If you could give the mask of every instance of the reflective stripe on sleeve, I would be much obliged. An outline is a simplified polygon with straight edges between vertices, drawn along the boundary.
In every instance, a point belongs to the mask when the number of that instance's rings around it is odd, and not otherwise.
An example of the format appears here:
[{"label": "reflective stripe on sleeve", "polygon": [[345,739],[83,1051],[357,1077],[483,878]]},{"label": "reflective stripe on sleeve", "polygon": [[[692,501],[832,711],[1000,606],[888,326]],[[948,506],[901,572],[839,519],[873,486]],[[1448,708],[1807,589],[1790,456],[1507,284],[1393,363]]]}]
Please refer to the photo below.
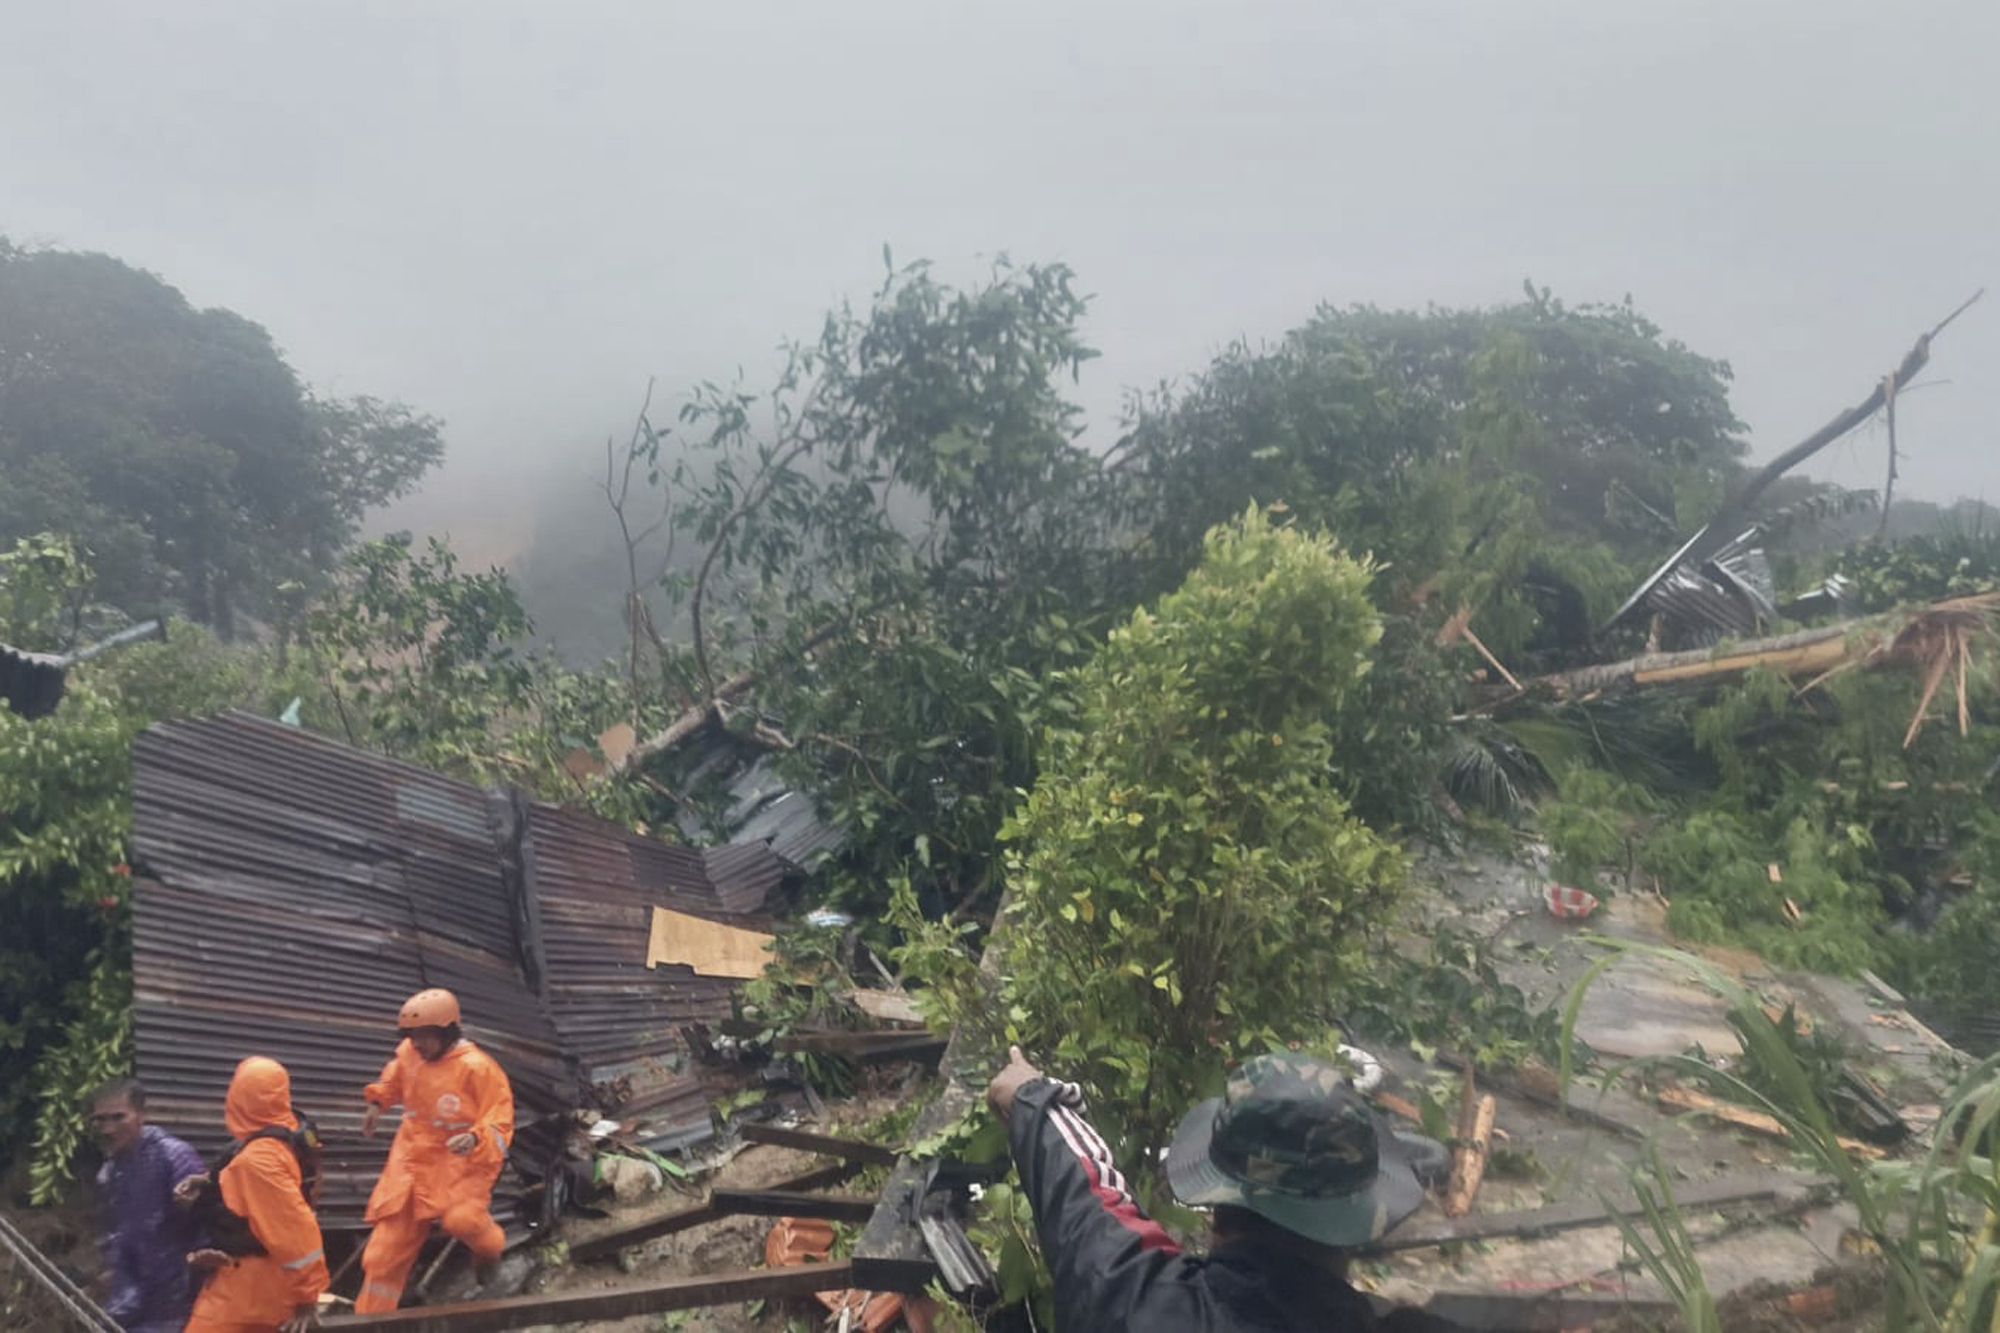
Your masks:
[{"label": "reflective stripe on sleeve", "polygon": [[323,1257],[324,1251],[321,1247],[298,1259],[283,1263],[282,1267],[287,1270],[297,1270]]}]

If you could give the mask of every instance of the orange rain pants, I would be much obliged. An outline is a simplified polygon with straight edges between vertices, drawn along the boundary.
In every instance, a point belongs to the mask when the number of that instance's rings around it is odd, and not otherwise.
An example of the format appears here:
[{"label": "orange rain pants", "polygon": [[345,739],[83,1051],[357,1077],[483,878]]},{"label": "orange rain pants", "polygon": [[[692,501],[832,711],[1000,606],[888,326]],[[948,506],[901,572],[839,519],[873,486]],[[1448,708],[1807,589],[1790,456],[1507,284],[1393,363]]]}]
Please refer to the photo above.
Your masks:
[{"label": "orange rain pants", "polygon": [[[385,1067],[381,1079],[364,1090],[368,1102],[386,1108],[400,1103],[406,1111],[365,1216],[374,1228],[362,1254],[363,1286],[355,1305],[356,1313],[383,1313],[397,1309],[405,1283],[434,1222],[463,1243],[479,1263],[499,1259],[505,1245],[504,1232],[488,1213],[492,1188],[505,1159],[514,1130],[511,1088],[500,1066],[470,1041],[461,1039],[435,1061],[425,1061],[406,1038]],[[456,1155],[445,1144],[461,1132],[474,1137],[470,1151]]]},{"label": "orange rain pants", "polygon": [[[208,1276],[194,1305],[186,1333],[270,1333],[304,1306],[312,1305],[329,1281],[317,1221],[304,1195],[300,1167],[291,1147],[282,1140],[266,1137],[249,1141],[221,1173],[218,1184],[225,1207],[244,1218],[267,1254],[238,1258]],[[241,1141],[265,1125],[299,1126],[292,1112],[288,1074],[280,1063],[261,1057],[250,1057],[239,1065],[226,1096],[225,1119],[230,1134]]]}]

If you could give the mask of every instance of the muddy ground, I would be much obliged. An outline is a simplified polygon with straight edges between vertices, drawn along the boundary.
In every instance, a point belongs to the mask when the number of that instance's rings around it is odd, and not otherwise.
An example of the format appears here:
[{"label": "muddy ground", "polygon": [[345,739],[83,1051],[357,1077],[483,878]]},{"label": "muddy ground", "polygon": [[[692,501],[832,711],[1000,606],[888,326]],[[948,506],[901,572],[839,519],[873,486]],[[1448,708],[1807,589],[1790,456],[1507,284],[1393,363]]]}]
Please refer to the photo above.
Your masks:
[{"label": "muddy ground", "polygon": [[[616,1260],[545,1267],[527,1289],[528,1293],[580,1292],[678,1276],[762,1266],[771,1218],[727,1218],[621,1251]],[[806,1319],[815,1328],[824,1312],[815,1305],[797,1301],[781,1309],[768,1305],[756,1312],[742,1304],[664,1315],[656,1314],[592,1323],[587,1327],[607,1333],[657,1333],[666,1328],[692,1333],[764,1333],[785,1327],[787,1316]],[[708,1183],[726,1188],[763,1189],[824,1164],[825,1159],[783,1148],[753,1145],[737,1155]],[[700,1200],[699,1189],[672,1189],[632,1205],[610,1205],[611,1217],[603,1221],[578,1221],[566,1229],[572,1243],[691,1206]]]},{"label": "muddy ground", "polygon": [[[581,1264],[547,1261],[523,1293],[576,1292],[763,1265],[766,1239],[774,1218],[727,1218],[625,1249],[616,1258]],[[664,1192],[632,1204],[595,1201],[612,1215],[602,1220],[572,1218],[565,1222],[562,1239],[571,1244],[684,1209],[699,1201],[703,1187],[762,1189],[829,1164],[831,1159],[785,1148],[754,1144],[740,1149],[713,1175],[699,1182],[670,1183]],[[813,1301],[797,1301],[753,1306],[742,1304],[553,1327],[600,1330],[604,1333],[769,1333],[789,1327],[818,1328],[825,1321],[825,1309]],[[887,1091],[875,1091],[850,1101],[828,1104],[828,1123],[808,1126],[821,1132],[867,1137],[860,1127],[894,1109],[898,1095]],[[838,1188],[843,1192],[869,1193],[878,1188],[885,1169],[877,1168]]]}]

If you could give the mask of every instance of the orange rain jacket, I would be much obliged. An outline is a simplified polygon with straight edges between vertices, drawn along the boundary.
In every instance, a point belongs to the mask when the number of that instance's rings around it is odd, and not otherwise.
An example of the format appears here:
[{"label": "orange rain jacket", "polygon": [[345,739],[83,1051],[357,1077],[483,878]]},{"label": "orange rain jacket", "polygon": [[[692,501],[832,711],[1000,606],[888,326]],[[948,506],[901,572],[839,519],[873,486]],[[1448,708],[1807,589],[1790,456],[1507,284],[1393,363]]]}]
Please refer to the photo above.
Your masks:
[{"label": "orange rain jacket", "polygon": [[[435,1061],[425,1061],[407,1038],[400,1042],[378,1081],[366,1086],[364,1097],[384,1109],[400,1103],[406,1111],[368,1205],[366,1218],[371,1224],[393,1216],[413,1199],[418,1220],[441,1217],[448,1208],[474,1202],[484,1206],[506,1157],[514,1132],[511,1086],[498,1064],[471,1041],[461,1039]],[[445,1142],[461,1132],[472,1132],[478,1141],[463,1157],[450,1152]]]},{"label": "orange rain jacket", "polygon": [[[188,1329],[273,1329],[319,1297],[330,1281],[317,1220],[304,1194],[300,1167],[292,1149],[282,1138],[266,1137],[248,1141],[221,1173],[218,1183],[224,1205],[245,1219],[267,1254],[238,1258],[209,1276],[195,1303]],[[287,1070],[276,1061],[252,1056],[239,1064],[230,1084],[225,1105],[225,1122],[231,1136],[241,1141],[263,1127],[277,1125],[296,1131]]]}]

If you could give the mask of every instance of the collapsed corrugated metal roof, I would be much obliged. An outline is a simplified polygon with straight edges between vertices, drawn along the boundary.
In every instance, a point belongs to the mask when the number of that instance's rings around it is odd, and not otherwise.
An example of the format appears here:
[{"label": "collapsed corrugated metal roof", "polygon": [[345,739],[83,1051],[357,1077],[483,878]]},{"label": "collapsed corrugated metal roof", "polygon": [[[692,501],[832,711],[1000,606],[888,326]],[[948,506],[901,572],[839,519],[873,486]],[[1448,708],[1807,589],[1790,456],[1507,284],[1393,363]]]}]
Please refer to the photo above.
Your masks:
[{"label": "collapsed corrugated metal roof", "polygon": [[509,790],[486,790],[260,718],[234,714],[153,726],[134,745],[134,1005],[137,1064],[155,1117],[208,1153],[222,1147],[221,1099],[236,1061],[250,1053],[270,1055],[291,1068],[298,1106],[320,1122],[329,1149],[321,1219],[329,1229],[356,1228],[389,1140],[359,1137],[360,1087],[377,1073],[393,1047],[392,1018],[403,997],[424,986],[445,985],[461,996],[468,1035],[497,1057],[513,1081],[520,1121],[588,1105],[637,1123],[641,1140],[672,1147],[708,1134],[708,1106],[687,1063],[682,1026],[726,1014],[731,983],[675,966],[646,969],[647,924],[653,905],[708,915],[753,910],[790,867],[761,843],[703,851],[660,844],[589,816],[534,803]]},{"label": "collapsed corrugated metal roof", "polygon": [[1755,634],[1777,615],[1776,598],[1768,559],[1757,543],[1763,531],[1753,524],[1698,563],[1685,558],[1709,532],[1705,526],[1637,588],[1607,623],[1606,628],[1616,627],[1642,606],[1662,618],[1678,637],[1704,643],[1725,636]]},{"label": "collapsed corrugated metal roof", "polygon": [[794,787],[780,774],[771,754],[760,754],[746,763],[744,748],[725,733],[712,739],[690,776],[728,772],[734,765],[743,765],[727,785],[728,806],[715,829],[691,808],[682,814],[681,829],[691,839],[718,833],[727,834],[732,845],[763,844],[799,871],[809,871],[845,841],[845,829],[822,818],[812,797]]}]

